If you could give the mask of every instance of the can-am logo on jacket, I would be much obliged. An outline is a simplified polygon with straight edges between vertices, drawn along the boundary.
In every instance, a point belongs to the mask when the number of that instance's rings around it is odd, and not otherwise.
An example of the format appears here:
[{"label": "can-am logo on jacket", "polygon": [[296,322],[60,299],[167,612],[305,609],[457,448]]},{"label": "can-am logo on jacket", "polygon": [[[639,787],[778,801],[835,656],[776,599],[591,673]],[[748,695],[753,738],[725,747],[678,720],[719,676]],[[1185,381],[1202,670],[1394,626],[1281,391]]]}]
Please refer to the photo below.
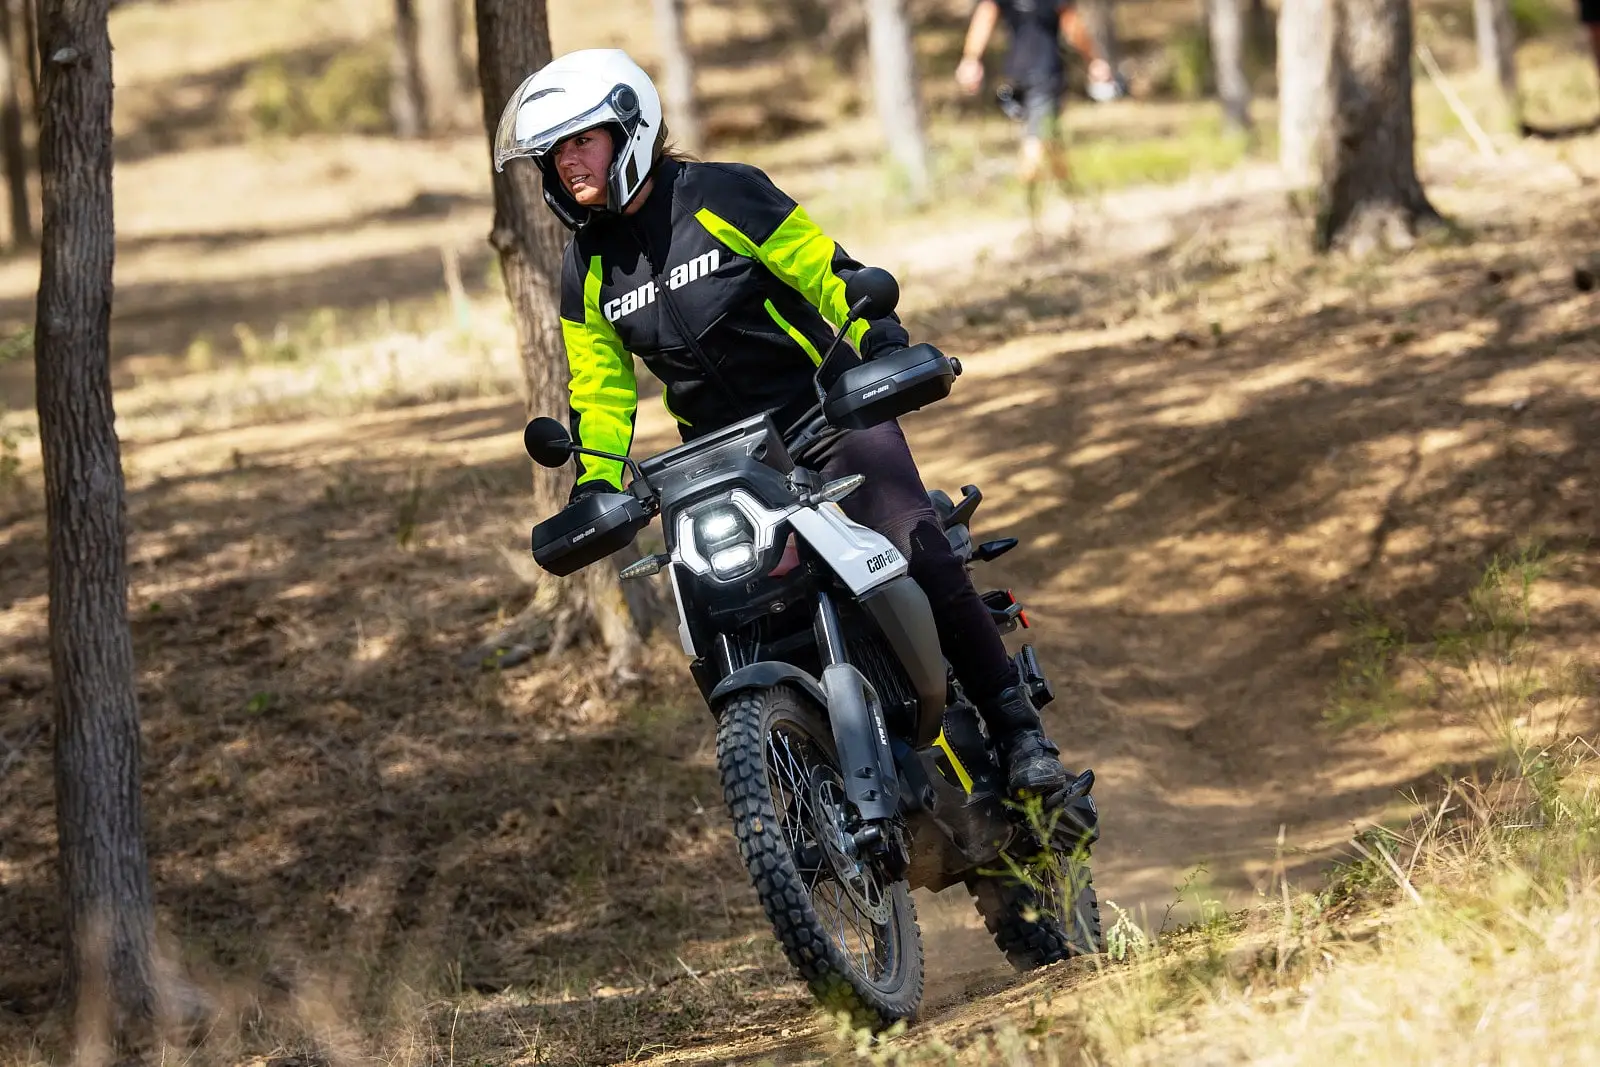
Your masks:
[{"label": "can-am logo on jacket", "polygon": [[[717,270],[720,265],[720,250],[715,248],[674,268],[665,281],[669,289],[676,290]],[[604,305],[603,312],[606,319],[613,323],[654,302],[657,296],[657,284],[652,279],[622,297],[609,301]]]}]

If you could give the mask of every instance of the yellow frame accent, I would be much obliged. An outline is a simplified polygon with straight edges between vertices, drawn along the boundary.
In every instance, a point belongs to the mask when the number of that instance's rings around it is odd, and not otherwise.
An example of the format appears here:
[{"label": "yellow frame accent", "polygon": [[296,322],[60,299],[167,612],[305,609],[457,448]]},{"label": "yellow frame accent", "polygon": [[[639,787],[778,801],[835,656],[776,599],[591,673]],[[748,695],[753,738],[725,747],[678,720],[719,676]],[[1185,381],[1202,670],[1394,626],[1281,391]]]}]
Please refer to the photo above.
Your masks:
[{"label": "yellow frame accent", "polygon": [[962,763],[945,737],[942,729],[933,742],[934,746],[940,748],[947,756],[965,793],[971,795],[974,789],[974,783],[969,773]]}]

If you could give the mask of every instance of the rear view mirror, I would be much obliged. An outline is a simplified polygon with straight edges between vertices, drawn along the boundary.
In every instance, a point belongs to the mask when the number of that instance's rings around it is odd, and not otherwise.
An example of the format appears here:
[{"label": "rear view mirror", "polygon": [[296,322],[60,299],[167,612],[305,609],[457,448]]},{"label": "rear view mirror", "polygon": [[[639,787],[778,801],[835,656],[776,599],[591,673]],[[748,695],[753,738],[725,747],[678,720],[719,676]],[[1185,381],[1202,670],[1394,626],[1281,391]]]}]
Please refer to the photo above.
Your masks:
[{"label": "rear view mirror", "polygon": [[542,466],[553,468],[562,466],[572,454],[572,443],[567,429],[557,420],[547,417],[541,417],[528,422],[524,432],[524,447],[531,459]]},{"label": "rear view mirror", "polygon": [[866,305],[859,310],[859,317],[868,320],[885,318],[892,315],[897,305],[900,293],[897,280],[885,269],[874,267],[865,267],[854,273],[846,283],[846,301],[852,310],[865,299]]}]

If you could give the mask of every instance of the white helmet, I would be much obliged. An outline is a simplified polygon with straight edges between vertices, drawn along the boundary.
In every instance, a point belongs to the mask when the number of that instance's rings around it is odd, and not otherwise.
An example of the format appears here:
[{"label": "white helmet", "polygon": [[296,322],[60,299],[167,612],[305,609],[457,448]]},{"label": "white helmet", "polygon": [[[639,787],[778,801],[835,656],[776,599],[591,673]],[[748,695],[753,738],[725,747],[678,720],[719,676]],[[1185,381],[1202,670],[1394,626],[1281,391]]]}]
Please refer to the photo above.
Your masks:
[{"label": "white helmet", "polygon": [[495,138],[494,163],[497,173],[513,158],[531,157],[544,174],[544,194],[548,205],[574,230],[589,219],[589,210],[577,204],[554,171],[551,152],[559,142],[585,130],[606,126],[612,134],[615,148],[608,179],[606,211],[619,213],[629,204],[649,176],[666,142],[660,97],[648,74],[621,49],[584,49],[563,55],[524,80],[504,108]]}]

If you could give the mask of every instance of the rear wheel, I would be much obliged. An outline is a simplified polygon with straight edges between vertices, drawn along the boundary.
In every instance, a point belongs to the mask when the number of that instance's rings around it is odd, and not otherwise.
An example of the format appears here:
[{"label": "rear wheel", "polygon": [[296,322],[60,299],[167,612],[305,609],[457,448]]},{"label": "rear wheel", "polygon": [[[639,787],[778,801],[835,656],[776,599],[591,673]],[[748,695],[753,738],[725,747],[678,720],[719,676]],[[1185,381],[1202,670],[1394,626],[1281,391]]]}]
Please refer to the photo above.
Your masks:
[{"label": "rear wheel", "polygon": [[824,1008],[847,1012],[857,1024],[879,1029],[916,1016],[924,985],[922,947],[909,890],[904,880],[891,882],[857,839],[863,829],[845,797],[831,732],[825,719],[795,690],[782,686],[736,694],[721,709],[717,752],[725,796],[740,851],[763,906],[785,953]]},{"label": "rear wheel", "polygon": [[[1078,846],[1079,833],[1058,832],[1058,839],[1048,852],[1041,850],[1032,856],[1013,856],[1015,868],[968,878],[967,886],[991,936],[1012,965],[1021,972],[1073,957],[1103,953],[1105,944],[1086,843]],[[1058,831],[1094,818],[1092,805],[1074,821],[1062,817]]]}]

